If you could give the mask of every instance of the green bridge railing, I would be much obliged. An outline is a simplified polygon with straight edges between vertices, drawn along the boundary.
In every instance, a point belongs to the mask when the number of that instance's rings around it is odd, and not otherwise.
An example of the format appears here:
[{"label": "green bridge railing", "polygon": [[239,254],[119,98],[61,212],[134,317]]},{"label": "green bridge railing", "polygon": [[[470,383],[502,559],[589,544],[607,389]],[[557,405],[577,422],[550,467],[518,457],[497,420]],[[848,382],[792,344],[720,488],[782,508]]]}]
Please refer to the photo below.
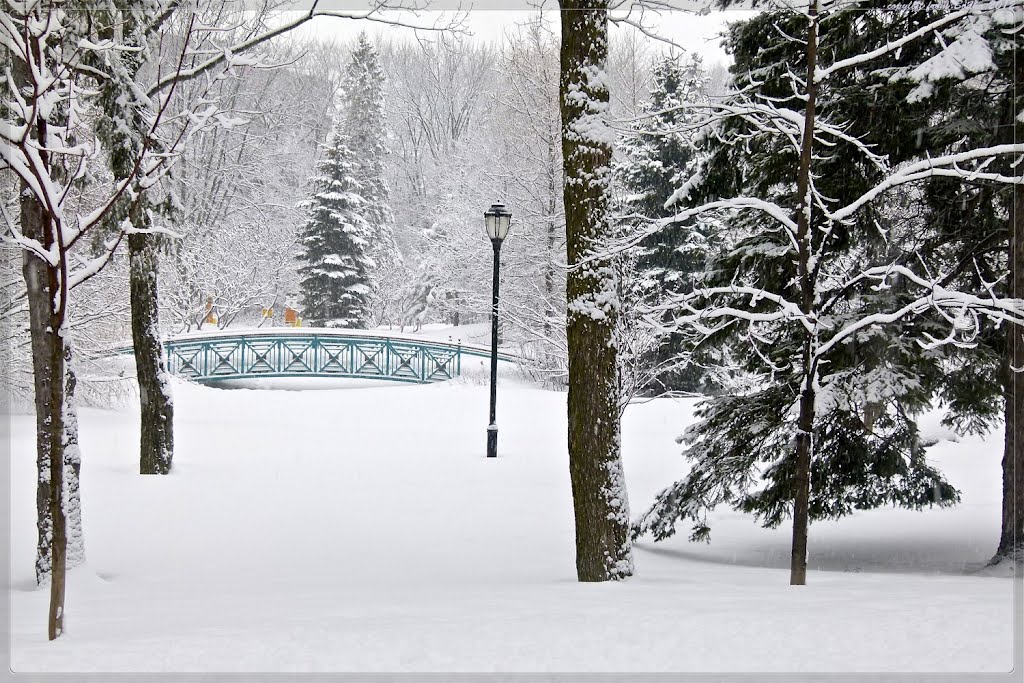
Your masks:
[{"label": "green bridge railing", "polygon": [[[224,332],[171,338],[164,343],[170,373],[202,382],[261,377],[321,377],[366,378],[413,383],[426,383],[449,380],[461,374],[463,356],[489,357],[490,353],[485,347],[370,334],[360,334],[352,331],[316,330],[306,328],[232,333]],[[516,361],[513,356],[499,353],[499,358],[506,361]]]}]

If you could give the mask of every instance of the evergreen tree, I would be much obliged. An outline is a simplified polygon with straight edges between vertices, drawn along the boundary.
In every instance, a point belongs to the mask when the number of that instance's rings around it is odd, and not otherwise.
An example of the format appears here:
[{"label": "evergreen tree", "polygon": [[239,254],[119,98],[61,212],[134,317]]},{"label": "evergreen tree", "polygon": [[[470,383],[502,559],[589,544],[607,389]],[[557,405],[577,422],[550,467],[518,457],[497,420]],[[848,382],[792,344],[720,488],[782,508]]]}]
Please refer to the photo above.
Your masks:
[{"label": "evergreen tree", "polygon": [[373,287],[372,273],[376,265],[369,255],[372,237],[371,227],[363,215],[363,186],[355,177],[358,168],[347,136],[336,129],[329,139],[324,157],[318,164],[319,175],[313,181],[312,197],[301,205],[308,210],[308,218],[300,233],[301,247],[300,260],[305,263],[300,269],[303,316],[313,324],[331,327],[365,328],[368,316],[368,300]]},{"label": "evergreen tree", "polygon": [[[706,77],[700,56],[669,53],[657,61],[652,70],[651,100],[642,106],[632,133],[621,141],[622,158],[617,165],[616,171],[625,192],[621,205],[625,213],[638,219],[666,218],[675,214],[675,207],[667,204],[678,188],[695,170],[697,159],[693,143],[694,132],[686,128],[700,116],[690,105],[703,100]],[[703,271],[706,249],[705,238],[693,221],[672,224],[641,242],[637,268],[641,277],[640,288],[677,291],[688,288],[692,273]]]},{"label": "evergreen tree", "polygon": [[[636,226],[672,216],[678,208],[670,203],[679,186],[697,170],[698,158],[694,143],[694,123],[704,115],[691,106],[706,99],[707,76],[700,56],[669,52],[656,61],[652,70],[651,100],[642,105],[632,131],[619,141],[622,155],[614,170],[622,193],[618,208],[628,222]],[[640,243],[623,287],[633,301],[654,300],[666,293],[679,293],[692,288],[695,277],[704,270],[709,240],[709,221],[695,219],[669,224]],[[700,357],[689,357],[687,363],[679,360],[685,346],[679,333],[663,334],[658,346],[640,361],[653,368],[650,382],[654,391],[714,391],[715,385],[700,366]]]},{"label": "evergreen tree", "polygon": [[[959,495],[927,461],[914,420],[943,384],[957,345],[970,346],[984,328],[976,322],[991,294],[945,280],[922,299],[913,291],[948,264],[919,248],[933,227],[922,219],[922,188],[904,184],[898,192],[867,194],[884,181],[886,187],[913,163],[927,171],[916,177],[943,176],[960,185],[992,177],[982,170],[1000,161],[951,127],[935,126],[943,118],[941,108],[912,95],[920,83],[903,78],[943,49],[943,41],[900,40],[929,25],[951,30],[975,20],[970,4],[961,13],[915,4],[829,8],[826,21],[817,21],[817,2],[808,14],[774,9],[730,30],[729,45],[736,60],[732,71],[738,89],[754,97],[737,96],[720,107],[725,115],[705,141],[709,155],[691,184],[688,201],[730,209],[725,243],[713,260],[699,296],[718,296],[715,306],[697,307],[677,296],[675,317],[686,320],[696,339],[727,344],[758,382],[752,391],[705,402],[684,438],[693,466],[688,476],[662,492],[635,529],[662,538],[672,534],[677,519],[691,520],[695,540],[709,535],[706,512],[721,502],[761,517],[768,526],[794,516],[794,583],[802,583],[806,564],[806,522],[888,504],[914,508],[955,502]],[[950,162],[949,151],[979,151],[972,171]],[[968,316],[942,312],[935,293],[955,299]],[[812,73],[801,83],[797,74]]]},{"label": "evergreen tree", "polygon": [[360,194],[364,200],[359,210],[369,229],[371,238],[369,254],[379,263],[401,261],[394,235],[394,219],[390,204],[389,189],[385,179],[386,133],[385,101],[384,94],[385,76],[381,67],[378,54],[365,32],[361,32],[346,69],[342,87],[344,99],[340,123],[341,129],[349,140],[349,146],[358,164],[352,171],[352,176],[361,187]]}]

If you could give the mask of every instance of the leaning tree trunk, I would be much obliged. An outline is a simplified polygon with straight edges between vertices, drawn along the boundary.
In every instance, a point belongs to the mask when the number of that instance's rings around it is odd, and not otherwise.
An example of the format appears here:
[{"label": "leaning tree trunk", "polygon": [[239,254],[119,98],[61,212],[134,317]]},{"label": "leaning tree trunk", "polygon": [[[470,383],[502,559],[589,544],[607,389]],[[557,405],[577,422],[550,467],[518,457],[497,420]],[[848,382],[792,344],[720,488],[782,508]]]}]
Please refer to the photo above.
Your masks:
[{"label": "leaning tree trunk", "polygon": [[[130,271],[130,292],[132,319],[132,331],[141,409],[140,474],[168,474],[172,468],[173,446],[173,405],[157,323],[158,313],[157,284],[158,251],[157,236],[152,234],[130,234],[128,240]],[[138,227],[143,219],[141,210],[133,210],[133,224]]]},{"label": "leaning tree trunk", "polygon": [[[567,333],[569,364],[568,414],[568,448],[575,517],[577,575],[580,581],[603,581],[623,579],[633,574],[627,495],[621,461],[617,381],[617,352],[614,335],[619,306],[616,297],[616,276],[612,259],[601,259],[583,267],[572,268],[567,275]],[[609,101],[605,70],[607,54],[607,4],[603,1],[561,0],[560,101],[564,174],[563,194],[566,223],[568,264],[577,264],[593,250],[600,249],[611,231],[608,210],[612,131],[605,124]]]},{"label": "leaning tree trunk", "polygon": [[[817,372],[814,354],[815,340],[810,332],[805,332],[802,354],[802,383],[797,427],[794,481],[793,528],[791,555],[791,585],[804,585],[806,580],[809,521],[810,471],[814,448],[813,431],[815,412],[814,378]],[[817,53],[817,0],[812,0],[809,5],[807,51],[807,97],[801,150],[797,178],[797,204],[798,281],[801,297],[801,311],[809,317],[814,303],[814,274],[811,259],[814,242],[811,226],[810,166],[812,158],[817,84],[814,79]]]}]

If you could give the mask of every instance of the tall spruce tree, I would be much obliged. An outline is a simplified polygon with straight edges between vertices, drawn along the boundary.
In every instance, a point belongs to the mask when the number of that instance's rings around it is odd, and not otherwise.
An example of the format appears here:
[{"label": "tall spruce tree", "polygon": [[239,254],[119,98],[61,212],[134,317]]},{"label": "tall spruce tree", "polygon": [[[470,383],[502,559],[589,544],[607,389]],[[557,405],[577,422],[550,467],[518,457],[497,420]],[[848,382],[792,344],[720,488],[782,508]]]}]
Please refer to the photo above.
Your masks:
[{"label": "tall spruce tree", "polygon": [[340,120],[341,129],[349,140],[349,146],[358,164],[352,171],[352,176],[361,186],[360,194],[364,200],[360,208],[360,213],[367,223],[371,236],[369,253],[377,263],[390,263],[401,259],[394,234],[394,219],[390,204],[390,192],[385,178],[386,136],[386,119],[384,90],[385,76],[376,50],[364,31],[360,33],[346,69],[342,86],[344,100]]},{"label": "tall spruce tree", "polygon": [[373,287],[372,274],[375,264],[369,254],[373,230],[363,215],[364,204],[363,185],[355,178],[358,171],[348,137],[336,129],[329,138],[324,157],[318,164],[319,175],[314,179],[311,198],[301,204],[308,210],[308,218],[300,233],[301,251],[299,257],[304,264],[299,268],[303,315],[311,324],[330,327],[361,328],[366,326],[368,315],[368,299]]}]

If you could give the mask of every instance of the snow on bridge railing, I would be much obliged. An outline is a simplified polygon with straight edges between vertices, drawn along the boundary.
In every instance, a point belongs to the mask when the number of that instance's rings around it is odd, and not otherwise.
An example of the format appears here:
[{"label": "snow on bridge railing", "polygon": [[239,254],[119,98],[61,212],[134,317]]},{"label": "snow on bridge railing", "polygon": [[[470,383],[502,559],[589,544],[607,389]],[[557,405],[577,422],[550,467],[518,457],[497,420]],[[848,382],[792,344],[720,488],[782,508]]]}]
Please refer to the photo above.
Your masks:
[{"label": "snow on bridge railing", "polygon": [[[490,357],[490,349],[482,345],[424,339],[411,335],[375,332],[371,330],[347,330],[327,328],[257,328],[187,333],[173,336],[164,342],[170,372],[200,381],[210,381],[259,377],[284,377],[307,376],[365,378],[422,383],[448,380],[461,374],[462,356]],[[518,356],[499,352],[499,359],[508,362],[519,362]],[[132,346],[117,347],[111,353],[131,353]]]}]

